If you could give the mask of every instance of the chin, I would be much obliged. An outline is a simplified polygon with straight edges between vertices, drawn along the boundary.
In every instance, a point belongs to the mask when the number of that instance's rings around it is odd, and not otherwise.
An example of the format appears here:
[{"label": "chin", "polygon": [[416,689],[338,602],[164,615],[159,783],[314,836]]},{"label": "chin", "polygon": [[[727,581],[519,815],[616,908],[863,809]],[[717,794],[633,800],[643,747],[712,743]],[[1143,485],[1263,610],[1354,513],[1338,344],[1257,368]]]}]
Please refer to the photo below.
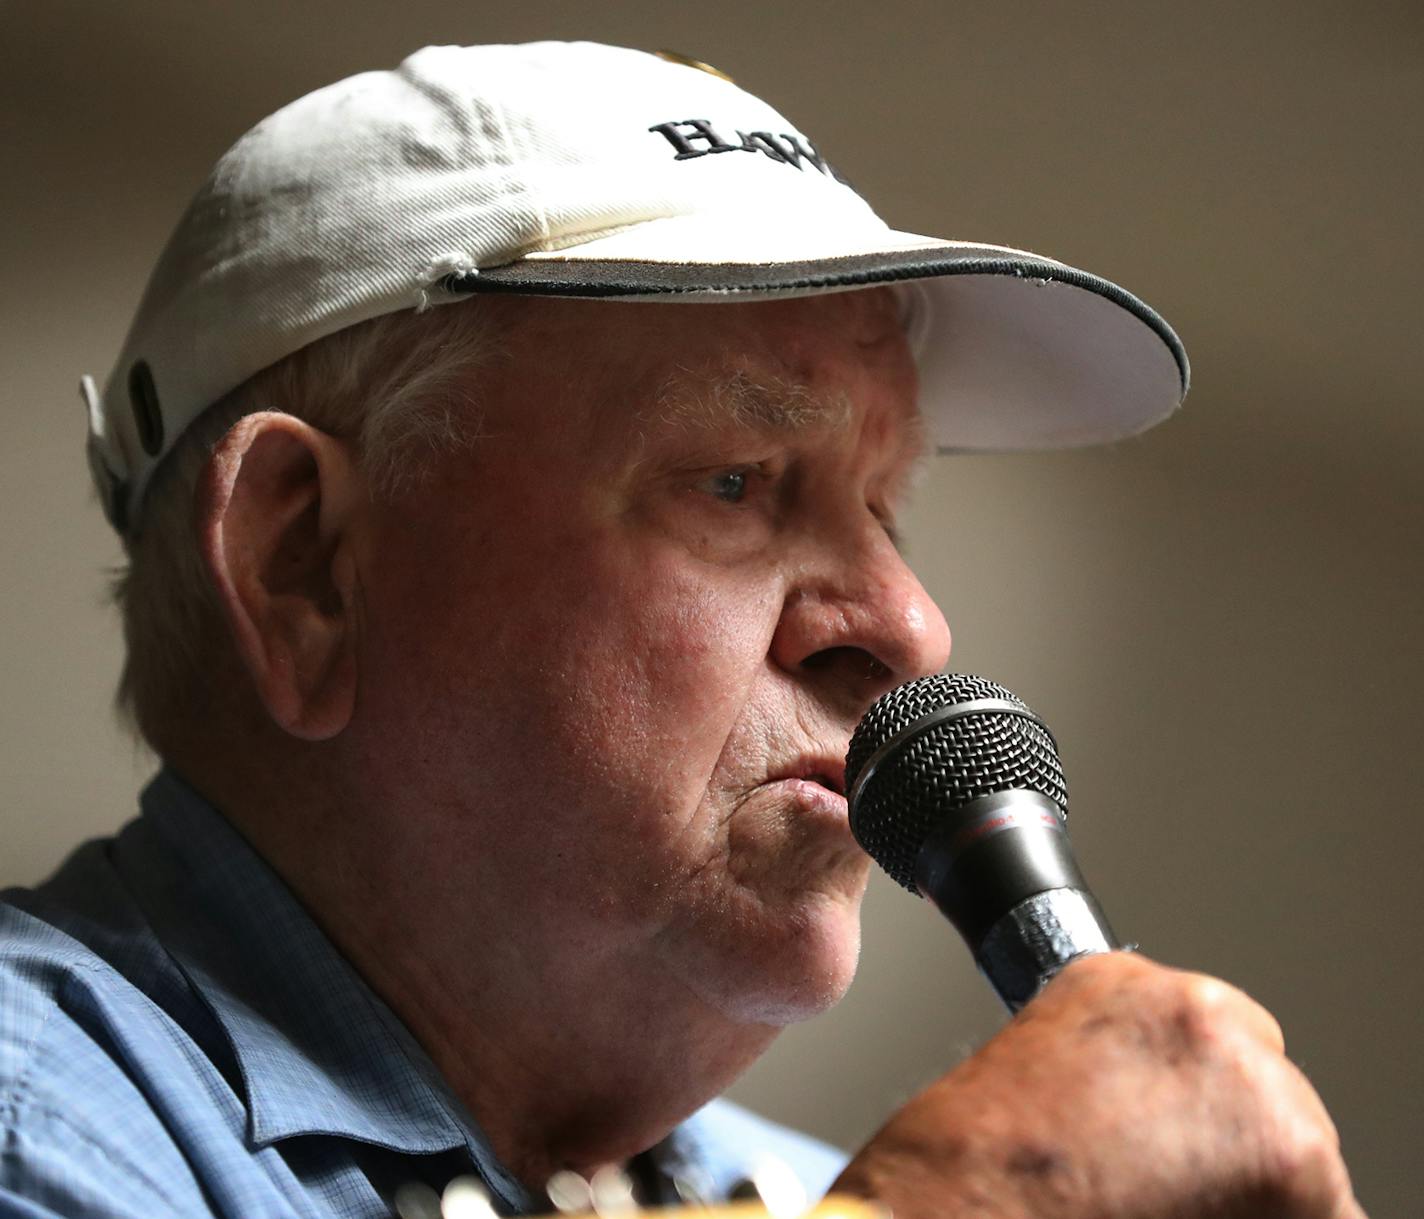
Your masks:
[{"label": "chin", "polygon": [[821,897],[781,925],[773,934],[761,935],[752,943],[716,945],[711,954],[723,959],[691,973],[688,979],[706,1002],[737,1023],[783,1027],[815,1017],[832,1008],[847,993],[856,972],[860,946],[859,897],[853,899]]}]

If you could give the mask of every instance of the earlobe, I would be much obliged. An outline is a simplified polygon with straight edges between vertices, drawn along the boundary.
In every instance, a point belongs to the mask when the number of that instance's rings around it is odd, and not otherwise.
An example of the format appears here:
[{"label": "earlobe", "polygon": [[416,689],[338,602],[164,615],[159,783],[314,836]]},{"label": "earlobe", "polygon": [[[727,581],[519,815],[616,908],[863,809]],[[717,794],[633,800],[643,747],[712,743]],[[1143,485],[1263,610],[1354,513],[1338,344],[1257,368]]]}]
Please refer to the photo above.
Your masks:
[{"label": "earlobe", "polygon": [[289,415],[267,411],[240,419],[215,447],[200,481],[196,504],[198,541],[203,560],[235,645],[270,718],[287,733],[306,740],[328,739],[344,729],[354,709],[359,592],[354,533],[361,477],[349,445]]}]

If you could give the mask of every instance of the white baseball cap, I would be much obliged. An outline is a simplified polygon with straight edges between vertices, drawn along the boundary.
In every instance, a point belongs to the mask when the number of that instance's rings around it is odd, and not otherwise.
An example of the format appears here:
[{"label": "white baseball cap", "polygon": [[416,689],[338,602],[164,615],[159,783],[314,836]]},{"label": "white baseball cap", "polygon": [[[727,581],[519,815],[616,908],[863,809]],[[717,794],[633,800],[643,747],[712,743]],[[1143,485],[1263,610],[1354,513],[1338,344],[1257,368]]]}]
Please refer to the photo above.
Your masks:
[{"label": "white baseball cap", "polygon": [[324,336],[376,316],[497,293],[690,303],[803,296],[887,284],[912,284],[912,331],[931,436],[944,452],[1072,447],[1129,436],[1158,422],[1180,405],[1188,385],[1188,362],[1176,334],[1150,307],[1106,280],[1024,250],[896,232],[879,219],[802,130],[719,73],[681,57],[582,43],[540,43],[525,46],[426,47],[390,71],[366,72],[315,91],[260,122],[221,158],[178,224],[154,271],[104,395],[85,377],[90,462],[109,519],[121,532],[134,528],[150,474],[194,417],[258,371]]}]

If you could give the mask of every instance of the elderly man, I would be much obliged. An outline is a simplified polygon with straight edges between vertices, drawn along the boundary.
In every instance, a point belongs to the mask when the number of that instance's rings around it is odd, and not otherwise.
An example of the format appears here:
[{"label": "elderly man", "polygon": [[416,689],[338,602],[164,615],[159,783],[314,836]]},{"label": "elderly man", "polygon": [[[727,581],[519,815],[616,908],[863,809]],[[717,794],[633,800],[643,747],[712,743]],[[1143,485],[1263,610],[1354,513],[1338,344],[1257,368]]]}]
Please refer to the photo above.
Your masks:
[{"label": "elderly man", "polygon": [[132,561],[120,593],[129,649],[122,696],[165,764],[134,823],[0,908],[0,1215],[384,1215],[407,1186],[477,1174],[501,1212],[538,1211],[553,1173],[626,1165],[645,1201],[671,1198],[674,1178],[715,1201],[769,1149],[819,1192],[833,1184],[910,1216],[1358,1216],[1329,1122],[1266,1013],[1226,985],[1116,953],[1073,964],[999,1036],[904,1109],[852,1160],[715,1100],[787,1024],[827,1009],[852,980],[867,862],[847,830],[842,763],[849,732],[875,695],[947,662],[950,632],[896,549],[895,514],[925,451],[1084,443],[1140,431],[1178,405],[1186,363],[1166,323],[1118,287],[1032,254],[891,232],[788,120],[701,65],[598,46],[436,48],[312,94],[258,125],[219,162],[162,257],[108,388],[87,384],[93,472]]}]

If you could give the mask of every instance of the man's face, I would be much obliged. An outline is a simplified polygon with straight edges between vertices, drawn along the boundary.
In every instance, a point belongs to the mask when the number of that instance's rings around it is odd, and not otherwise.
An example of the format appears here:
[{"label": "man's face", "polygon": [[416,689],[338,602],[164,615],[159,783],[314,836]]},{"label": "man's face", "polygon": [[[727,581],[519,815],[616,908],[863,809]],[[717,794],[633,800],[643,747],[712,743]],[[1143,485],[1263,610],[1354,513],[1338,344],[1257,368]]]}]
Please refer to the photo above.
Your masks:
[{"label": "man's face", "polygon": [[[950,643],[945,621],[903,562],[893,540],[894,516],[923,443],[915,405],[915,371],[887,291],[720,306],[506,301],[513,319],[503,355],[476,379],[483,434],[474,450],[443,459],[427,486],[379,514],[366,570],[359,715],[367,782],[390,794],[393,850],[409,851],[431,903],[475,919],[503,910],[502,943],[529,968],[648,967],[735,1019],[781,1023],[828,1007],[850,983],[858,950],[858,909],[869,865],[848,831],[841,770],[849,734],[871,700],[897,683],[944,666]],[[485,923],[459,932],[485,942]]]}]

